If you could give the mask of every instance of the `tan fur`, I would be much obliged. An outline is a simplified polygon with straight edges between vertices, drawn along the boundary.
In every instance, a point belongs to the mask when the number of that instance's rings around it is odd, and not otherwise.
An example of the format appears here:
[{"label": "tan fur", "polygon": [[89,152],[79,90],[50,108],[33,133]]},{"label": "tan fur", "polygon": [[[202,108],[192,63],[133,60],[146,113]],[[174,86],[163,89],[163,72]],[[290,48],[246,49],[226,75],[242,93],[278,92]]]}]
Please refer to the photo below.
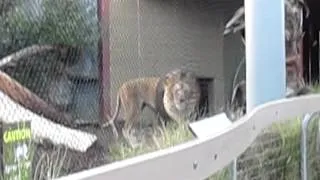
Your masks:
[{"label": "tan fur", "polygon": [[[191,74],[180,70],[175,70],[166,74],[165,78],[155,77],[137,78],[123,83],[119,90],[117,95],[115,112],[111,118],[106,122],[101,127],[111,126],[114,135],[117,140],[118,136],[118,133],[114,123],[116,119],[124,119],[124,126],[122,130],[123,135],[128,142],[133,146],[130,142],[130,131],[138,121],[144,106],[147,106],[152,109],[155,113],[159,113],[160,116],[166,118],[167,116],[176,121],[183,119],[186,119],[186,114],[190,113],[199,102],[200,94],[199,86],[195,86],[196,80],[191,78]],[[196,100],[188,100],[191,98]],[[153,126],[157,123],[153,122]]]},{"label": "tan fur", "polygon": [[146,78],[140,78],[125,82],[119,89],[117,96],[117,102],[115,112],[111,119],[101,126],[104,127],[111,125],[113,133],[116,138],[118,138],[118,133],[115,126],[114,122],[118,117],[122,111],[121,117],[125,122],[124,128],[122,130],[123,135],[128,139],[129,133],[133,126],[138,120],[141,114],[144,105],[148,105],[151,109],[156,110],[156,100],[157,86],[161,78],[155,77],[148,77]]},{"label": "tan fur", "polygon": [[165,111],[169,114],[170,118],[176,121],[186,121],[193,120],[194,116],[197,112],[196,111],[198,107],[200,99],[200,87],[197,81],[196,77],[193,73],[188,71],[183,71],[178,69],[173,71],[167,75],[167,79],[164,86],[164,95],[163,100]]}]

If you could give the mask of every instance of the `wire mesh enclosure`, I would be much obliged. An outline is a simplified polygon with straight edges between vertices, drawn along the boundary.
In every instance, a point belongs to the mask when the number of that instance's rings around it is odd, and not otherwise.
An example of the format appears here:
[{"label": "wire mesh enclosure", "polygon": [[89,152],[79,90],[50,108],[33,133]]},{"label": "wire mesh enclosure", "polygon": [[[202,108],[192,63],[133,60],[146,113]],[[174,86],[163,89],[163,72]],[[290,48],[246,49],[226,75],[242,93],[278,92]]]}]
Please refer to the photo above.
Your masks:
[{"label": "wire mesh enclosure", "polygon": [[[171,146],[193,139],[186,122],[202,119],[222,111],[230,111],[229,103],[233,88],[234,74],[243,55],[244,47],[240,39],[240,34],[224,37],[225,25],[234,12],[244,2],[235,0],[58,0],[1,0],[0,5],[0,83],[0,118],[3,125],[31,119],[32,139],[32,179],[51,179]],[[251,147],[239,157],[237,175],[238,179],[299,179],[299,155],[300,125],[298,120],[286,124],[276,125],[261,135]],[[104,126],[114,115],[120,101],[119,114],[115,119],[115,125],[120,138],[116,138],[111,126]],[[312,154],[310,168],[313,177],[317,178],[318,158]],[[227,168],[208,179],[224,179],[232,177]],[[313,131],[310,140],[314,145],[319,132]],[[126,139],[128,133],[136,145],[130,144]],[[2,172],[7,171],[6,164],[1,163]]]},{"label": "wire mesh enclosure", "polygon": [[[23,0],[14,0],[12,1],[1,1],[0,51],[2,80],[1,90],[18,104],[39,115],[49,119],[57,123],[71,127],[74,119],[82,119],[94,122],[99,120],[99,84],[98,57],[99,25],[97,13],[97,1],[80,1],[60,0],[56,1],[46,0],[27,1]],[[60,172],[68,173],[101,164],[106,162],[104,157],[105,149],[97,145],[92,155],[84,156],[77,152],[71,152],[62,147],[48,143],[47,145],[41,144],[36,146],[32,165],[34,179],[45,179],[57,177]],[[8,103],[2,111],[10,111]],[[23,113],[16,111],[15,115],[20,113],[20,118],[24,117]],[[42,131],[49,131],[44,125]],[[45,176],[44,172],[51,172]]]}]

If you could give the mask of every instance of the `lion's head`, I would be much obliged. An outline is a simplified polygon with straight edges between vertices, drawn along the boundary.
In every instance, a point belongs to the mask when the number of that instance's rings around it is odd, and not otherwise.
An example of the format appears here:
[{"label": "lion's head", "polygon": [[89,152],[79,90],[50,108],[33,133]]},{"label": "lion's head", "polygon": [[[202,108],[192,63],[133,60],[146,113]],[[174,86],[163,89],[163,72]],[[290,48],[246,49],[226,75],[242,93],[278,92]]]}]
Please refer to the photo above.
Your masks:
[{"label": "lion's head", "polygon": [[164,106],[168,114],[172,119],[177,121],[184,120],[190,118],[191,114],[195,112],[199,104],[200,98],[200,87],[197,81],[196,77],[194,73],[186,70],[176,69],[166,74],[164,82]]}]

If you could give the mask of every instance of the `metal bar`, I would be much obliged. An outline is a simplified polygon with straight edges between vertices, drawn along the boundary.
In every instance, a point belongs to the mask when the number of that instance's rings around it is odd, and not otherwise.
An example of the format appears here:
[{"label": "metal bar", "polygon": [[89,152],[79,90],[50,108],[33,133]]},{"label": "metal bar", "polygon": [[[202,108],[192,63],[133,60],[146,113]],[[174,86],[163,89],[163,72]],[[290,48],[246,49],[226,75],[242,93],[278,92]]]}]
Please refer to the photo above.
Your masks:
[{"label": "metal bar", "polygon": [[237,158],[235,158],[232,162],[230,167],[231,173],[232,177],[231,175],[231,180],[237,180]]},{"label": "metal bar", "polygon": [[110,0],[97,0],[98,12],[98,16],[100,32],[99,47],[99,57],[100,61],[99,66],[100,91],[100,120],[105,121],[107,116],[110,112],[110,98],[109,94],[110,90],[110,64],[109,33],[109,16]]},{"label": "metal bar", "polygon": [[301,180],[307,180],[308,178],[308,159],[307,155],[308,149],[307,143],[308,141],[308,127],[311,121],[318,113],[308,113],[310,114],[306,114],[303,119],[301,128],[301,142],[300,146],[301,152],[301,171],[300,169],[301,175]]}]

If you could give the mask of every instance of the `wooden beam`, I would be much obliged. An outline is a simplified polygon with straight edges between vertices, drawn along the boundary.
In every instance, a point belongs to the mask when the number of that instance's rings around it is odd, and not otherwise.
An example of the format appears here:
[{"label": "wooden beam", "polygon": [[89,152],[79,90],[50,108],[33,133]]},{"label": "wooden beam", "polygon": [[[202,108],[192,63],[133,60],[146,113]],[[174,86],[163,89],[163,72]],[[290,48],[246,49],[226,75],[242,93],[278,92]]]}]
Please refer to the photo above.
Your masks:
[{"label": "wooden beam", "polygon": [[99,56],[98,56],[100,60],[99,67],[100,90],[100,121],[104,122],[105,121],[106,121],[108,116],[110,112],[110,98],[109,94],[110,90],[110,51],[109,47],[110,43],[109,38],[109,16],[110,0],[97,0],[98,12],[98,17],[100,30],[99,49]]}]

